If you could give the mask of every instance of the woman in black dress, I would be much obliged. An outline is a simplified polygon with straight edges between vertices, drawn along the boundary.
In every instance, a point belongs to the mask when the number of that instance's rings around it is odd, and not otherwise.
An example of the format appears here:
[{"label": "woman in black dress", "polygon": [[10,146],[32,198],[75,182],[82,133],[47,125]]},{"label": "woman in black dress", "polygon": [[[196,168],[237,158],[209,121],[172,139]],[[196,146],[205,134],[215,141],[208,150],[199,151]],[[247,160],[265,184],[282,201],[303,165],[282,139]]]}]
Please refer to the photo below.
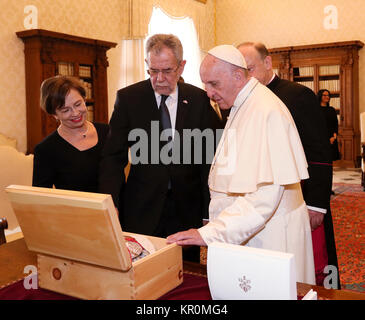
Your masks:
[{"label": "woman in black dress", "polygon": [[328,135],[330,141],[332,153],[332,161],[340,160],[340,155],[338,147],[338,142],[337,138],[338,134],[338,121],[336,111],[329,103],[331,96],[330,91],[326,89],[321,89],[323,90],[319,90],[317,95],[321,106],[322,111],[326,120]]},{"label": "woman in black dress", "polygon": [[[337,136],[338,136],[338,121],[336,111],[333,107],[329,105],[329,103],[331,96],[330,91],[326,89],[321,89],[323,90],[319,90],[317,95],[324,117],[326,121],[328,136],[330,142],[332,162],[340,159],[340,152],[339,152]],[[334,195],[335,193],[332,189],[330,194]]]},{"label": "woman in black dress", "polygon": [[34,155],[33,176],[33,186],[63,189],[90,192],[97,192],[98,188],[98,176],[99,164],[101,153],[108,131],[108,124],[92,123],[87,120],[87,108],[85,102],[86,91],[78,79],[66,76],[55,76],[44,81],[41,86],[41,106],[46,112],[54,117],[59,123],[58,129],[48,136],[35,147]]}]

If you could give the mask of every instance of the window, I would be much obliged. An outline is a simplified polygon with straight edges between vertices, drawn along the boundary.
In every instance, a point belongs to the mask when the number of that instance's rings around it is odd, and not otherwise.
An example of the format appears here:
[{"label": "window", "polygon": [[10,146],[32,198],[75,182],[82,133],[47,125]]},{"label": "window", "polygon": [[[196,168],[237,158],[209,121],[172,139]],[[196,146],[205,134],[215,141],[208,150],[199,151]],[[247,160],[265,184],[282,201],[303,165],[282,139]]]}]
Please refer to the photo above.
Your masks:
[{"label": "window", "polygon": [[[146,41],[152,35],[158,33],[166,34],[167,33],[176,35],[181,41],[183,48],[183,58],[187,61],[182,76],[187,83],[203,88],[199,73],[199,69],[201,60],[200,50],[197,37],[197,33],[192,19],[188,17],[173,17],[163,12],[161,8],[157,7],[154,7],[152,13],[148,30],[148,35],[145,40]],[[148,78],[147,72],[145,72],[145,77]]]}]

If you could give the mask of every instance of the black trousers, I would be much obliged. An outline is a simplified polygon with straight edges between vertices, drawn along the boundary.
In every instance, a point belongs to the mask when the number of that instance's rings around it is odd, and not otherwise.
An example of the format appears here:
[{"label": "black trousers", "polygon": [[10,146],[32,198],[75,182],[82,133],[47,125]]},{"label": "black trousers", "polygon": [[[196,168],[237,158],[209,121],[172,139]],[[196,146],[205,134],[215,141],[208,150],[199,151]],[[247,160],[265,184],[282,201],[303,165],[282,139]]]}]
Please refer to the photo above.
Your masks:
[{"label": "black trousers", "polygon": [[[172,192],[170,189],[167,193],[166,198],[161,217],[159,224],[157,228],[154,233],[154,236],[165,238],[170,235],[180,231],[184,231],[177,213],[176,206],[172,196]],[[200,246],[183,246],[183,260],[195,262],[200,262]]]},{"label": "black trousers", "polygon": [[330,207],[327,208],[327,213],[325,214],[323,222],[325,231],[325,235],[327,251],[328,259],[328,265],[332,265],[336,267],[338,272],[337,274],[337,278],[338,288],[336,288],[340,290],[341,288],[339,272],[340,272],[338,265],[337,251],[336,248],[334,232],[332,216]]},{"label": "black trousers", "polygon": [[[335,239],[334,231],[333,222],[330,205],[329,205],[327,209],[327,213],[324,215],[324,219],[323,221],[325,233],[326,244],[328,259],[328,265],[332,265],[336,267],[338,272],[337,275],[337,279],[338,287],[337,289],[341,290],[340,278],[340,274],[339,276],[340,271],[338,266],[338,262],[336,246]],[[331,167],[332,172],[331,175],[331,189],[332,191],[333,173],[333,167]]]}]

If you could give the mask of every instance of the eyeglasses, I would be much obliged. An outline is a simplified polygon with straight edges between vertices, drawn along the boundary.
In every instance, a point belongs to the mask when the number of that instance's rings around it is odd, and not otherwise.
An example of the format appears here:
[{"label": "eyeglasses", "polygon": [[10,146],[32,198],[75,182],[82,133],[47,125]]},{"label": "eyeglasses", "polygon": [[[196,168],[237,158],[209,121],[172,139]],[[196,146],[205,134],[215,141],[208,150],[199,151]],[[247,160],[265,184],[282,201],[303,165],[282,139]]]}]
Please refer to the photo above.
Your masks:
[{"label": "eyeglasses", "polygon": [[78,109],[86,107],[85,101],[83,99],[78,101],[73,105],[71,106],[63,106],[55,109],[58,110],[62,113],[66,113],[72,111],[74,112],[75,110],[77,111]]},{"label": "eyeglasses", "polygon": [[151,69],[151,68],[147,70],[147,73],[151,76],[156,76],[161,72],[164,76],[168,76],[174,73],[178,70],[179,66],[178,66],[174,69],[170,68],[166,69],[160,69],[162,70],[155,69]]}]

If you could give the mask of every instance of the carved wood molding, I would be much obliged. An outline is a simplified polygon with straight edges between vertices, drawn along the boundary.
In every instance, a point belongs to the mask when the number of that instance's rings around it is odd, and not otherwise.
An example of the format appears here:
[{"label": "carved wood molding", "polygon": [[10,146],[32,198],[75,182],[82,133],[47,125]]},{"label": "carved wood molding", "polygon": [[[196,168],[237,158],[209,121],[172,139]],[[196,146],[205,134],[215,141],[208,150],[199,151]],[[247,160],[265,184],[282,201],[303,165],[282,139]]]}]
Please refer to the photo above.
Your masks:
[{"label": "carved wood molding", "polygon": [[72,35],[57,32],[41,29],[32,29],[28,30],[16,32],[17,36],[23,40],[24,42],[28,39],[34,38],[47,39],[48,42],[51,39],[59,41],[61,40],[66,41],[72,42],[76,42],[80,44],[103,47],[108,48],[114,48],[117,44],[117,43],[101,40],[93,39]]},{"label": "carved wood molding", "polygon": [[308,45],[304,45],[294,46],[284,47],[270,48],[269,50],[270,54],[277,53],[288,51],[295,52],[293,51],[311,50],[309,51],[318,50],[328,49],[341,48],[354,48],[361,49],[364,45],[364,43],[358,40],[357,40],[352,41],[334,42],[328,43],[314,44]]}]

